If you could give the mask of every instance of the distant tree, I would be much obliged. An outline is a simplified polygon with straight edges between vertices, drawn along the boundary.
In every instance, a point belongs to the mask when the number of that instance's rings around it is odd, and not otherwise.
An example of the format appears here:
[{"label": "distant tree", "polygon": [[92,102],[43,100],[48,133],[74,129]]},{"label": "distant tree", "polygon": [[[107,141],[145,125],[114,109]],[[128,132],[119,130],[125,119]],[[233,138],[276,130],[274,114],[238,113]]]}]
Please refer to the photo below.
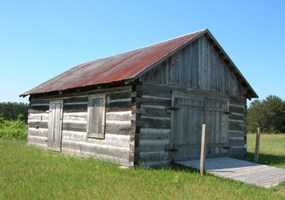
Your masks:
[{"label": "distant tree", "polygon": [[261,127],[263,132],[270,133],[285,133],[285,103],[280,97],[272,95],[270,95],[264,100],[256,100],[251,103],[248,109],[247,114],[247,129],[252,132],[256,131],[256,127]]},{"label": "distant tree", "polygon": [[15,120],[20,120],[26,122],[27,122],[28,114],[28,104],[24,103],[8,102],[3,102],[1,103],[0,104],[0,117],[2,117],[6,120],[10,120],[8,121]]},{"label": "distant tree", "polygon": [[262,117],[260,117],[260,113],[262,113],[261,108],[261,101],[259,100],[254,100],[250,105],[248,109],[247,110],[247,129],[249,132],[253,132],[255,131],[257,127],[261,127],[262,121]]}]

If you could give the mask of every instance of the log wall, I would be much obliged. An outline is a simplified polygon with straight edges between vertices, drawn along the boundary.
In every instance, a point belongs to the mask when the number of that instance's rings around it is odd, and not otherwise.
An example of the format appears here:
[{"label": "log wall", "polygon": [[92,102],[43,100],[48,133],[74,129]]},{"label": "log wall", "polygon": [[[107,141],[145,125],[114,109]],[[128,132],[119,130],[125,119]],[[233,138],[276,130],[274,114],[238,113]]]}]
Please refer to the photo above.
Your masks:
[{"label": "log wall", "polygon": [[170,88],[161,87],[154,85],[149,85],[145,84],[141,86],[137,86],[137,116],[136,141],[136,145],[135,164],[137,165],[149,167],[159,167],[169,165],[169,154],[167,150],[169,146],[169,140],[171,129],[171,114],[168,110],[171,106],[171,92]]},{"label": "log wall", "polygon": [[229,155],[233,157],[238,157],[240,158],[245,157],[246,153],[246,146],[245,146],[247,142],[246,139],[246,98],[241,96],[230,96],[229,101],[229,113],[230,111],[229,120],[229,144],[231,148],[229,150]]},{"label": "log wall", "polygon": [[41,148],[47,148],[48,127],[49,115],[49,101],[47,100],[37,100],[33,99],[30,103],[29,113],[28,120],[28,130],[27,143],[30,144],[34,145]]},{"label": "log wall", "polygon": [[[136,117],[135,110],[135,105],[132,101],[131,97],[132,93],[131,87],[127,87],[117,91],[106,91],[106,114],[105,112],[106,121],[105,134],[104,139],[99,139],[89,138],[87,133],[88,105],[88,95],[77,97],[64,97],[62,128],[62,141],[61,150],[63,153],[85,157],[91,157],[116,163],[122,165],[132,167],[134,162],[134,144],[135,122]],[[31,99],[31,107],[29,111],[29,131],[27,139],[28,143],[40,147],[47,149],[49,109],[49,101],[53,99],[52,97],[49,99]]]}]

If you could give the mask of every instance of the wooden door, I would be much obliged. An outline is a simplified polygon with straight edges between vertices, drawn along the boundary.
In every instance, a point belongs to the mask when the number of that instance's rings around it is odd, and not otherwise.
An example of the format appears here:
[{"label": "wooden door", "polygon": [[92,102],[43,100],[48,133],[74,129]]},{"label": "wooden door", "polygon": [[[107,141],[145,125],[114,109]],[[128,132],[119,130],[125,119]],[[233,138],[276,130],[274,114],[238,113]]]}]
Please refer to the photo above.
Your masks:
[{"label": "wooden door", "polygon": [[206,125],[207,143],[207,153],[208,157],[212,157],[225,156],[227,153],[229,144],[228,143],[228,113],[229,115],[228,108],[228,102],[224,100],[214,99],[205,99],[205,113],[204,117],[205,117],[204,121]]},{"label": "wooden door", "polygon": [[48,148],[55,151],[61,151],[62,135],[62,123],[63,105],[63,101],[57,100],[59,101],[52,101],[50,102],[49,115],[48,134]]},{"label": "wooden door", "polygon": [[173,99],[174,110],[172,116],[173,117],[172,121],[171,148],[171,159],[176,160],[183,160],[199,158],[200,157],[201,141],[201,128],[203,123],[205,123],[207,127],[206,131],[207,137],[207,157],[216,157],[224,155],[228,152],[224,147],[228,146],[228,104],[226,100],[214,99],[196,96],[175,96]]}]

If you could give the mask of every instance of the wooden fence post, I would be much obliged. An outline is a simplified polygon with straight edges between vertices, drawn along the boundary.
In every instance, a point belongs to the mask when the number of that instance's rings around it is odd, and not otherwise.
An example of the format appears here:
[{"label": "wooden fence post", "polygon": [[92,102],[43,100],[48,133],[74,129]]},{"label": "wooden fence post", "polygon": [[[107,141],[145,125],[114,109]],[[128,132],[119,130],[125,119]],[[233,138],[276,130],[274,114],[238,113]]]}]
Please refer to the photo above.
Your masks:
[{"label": "wooden fence post", "polygon": [[255,149],[254,162],[256,162],[257,163],[259,159],[259,153],[260,139],[260,127],[258,127],[256,133],[256,140]]},{"label": "wooden fence post", "polygon": [[202,128],[201,143],[201,148],[200,163],[200,174],[203,175],[205,171],[205,164],[206,148],[206,124],[202,124]]}]

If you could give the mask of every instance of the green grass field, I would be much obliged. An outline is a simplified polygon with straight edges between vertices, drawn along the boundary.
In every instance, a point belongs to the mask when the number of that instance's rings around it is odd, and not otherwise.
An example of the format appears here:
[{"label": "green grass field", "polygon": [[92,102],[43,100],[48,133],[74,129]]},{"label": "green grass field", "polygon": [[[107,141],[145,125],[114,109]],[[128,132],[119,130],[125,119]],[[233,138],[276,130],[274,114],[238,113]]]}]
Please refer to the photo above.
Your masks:
[{"label": "green grass field", "polygon": [[[273,189],[265,189],[208,175],[202,176],[193,171],[167,168],[155,170],[138,168],[136,169],[123,169],[115,165],[90,159],[84,159],[38,149],[30,146],[27,146],[24,141],[1,139],[0,144],[0,199],[110,199],[285,199],[285,182]],[[261,147],[261,162],[276,166],[285,168],[285,163],[284,159],[285,151],[285,135],[281,136],[277,135],[267,136],[262,136]],[[254,143],[254,136],[249,135],[248,139],[249,159],[252,159],[252,155]]]},{"label": "green grass field", "polygon": [[[285,134],[274,135],[266,134],[261,134],[260,145],[260,150],[259,163],[275,166],[276,167],[285,168]],[[247,136],[248,140],[248,159],[253,162],[254,153],[255,149],[255,134],[250,134]]]}]

